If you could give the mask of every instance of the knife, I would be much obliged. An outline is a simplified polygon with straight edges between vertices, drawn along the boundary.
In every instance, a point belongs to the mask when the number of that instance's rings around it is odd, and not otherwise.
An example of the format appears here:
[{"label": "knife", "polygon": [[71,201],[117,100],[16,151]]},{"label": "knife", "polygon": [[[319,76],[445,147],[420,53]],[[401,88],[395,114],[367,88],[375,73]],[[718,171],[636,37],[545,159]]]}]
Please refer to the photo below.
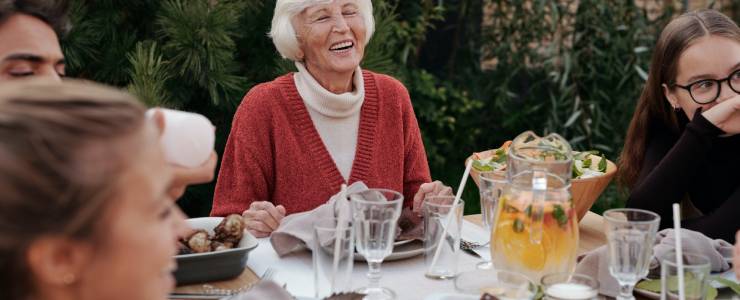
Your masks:
[{"label": "knife", "polygon": [[478,253],[471,249],[461,247],[460,249],[465,252],[471,255],[480,259],[482,259],[482,258]]}]

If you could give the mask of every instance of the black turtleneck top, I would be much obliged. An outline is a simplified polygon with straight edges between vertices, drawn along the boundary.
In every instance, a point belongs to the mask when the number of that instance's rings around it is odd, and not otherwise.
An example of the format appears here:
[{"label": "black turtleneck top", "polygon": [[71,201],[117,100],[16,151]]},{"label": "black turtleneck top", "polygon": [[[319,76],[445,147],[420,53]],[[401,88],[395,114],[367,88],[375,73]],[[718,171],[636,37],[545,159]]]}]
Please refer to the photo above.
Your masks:
[{"label": "black turtleneck top", "polygon": [[653,125],[649,133],[645,156],[639,176],[631,191],[627,207],[646,209],[655,212],[661,216],[660,228],[673,227],[672,204],[679,203],[686,197],[702,212],[703,216],[682,221],[682,227],[701,232],[712,238],[719,238],[734,243],[736,230],[740,229],[740,135],[722,137],[724,132],[705,119],[699,109],[690,122],[683,112],[679,112],[680,134],[676,134],[665,125]]}]

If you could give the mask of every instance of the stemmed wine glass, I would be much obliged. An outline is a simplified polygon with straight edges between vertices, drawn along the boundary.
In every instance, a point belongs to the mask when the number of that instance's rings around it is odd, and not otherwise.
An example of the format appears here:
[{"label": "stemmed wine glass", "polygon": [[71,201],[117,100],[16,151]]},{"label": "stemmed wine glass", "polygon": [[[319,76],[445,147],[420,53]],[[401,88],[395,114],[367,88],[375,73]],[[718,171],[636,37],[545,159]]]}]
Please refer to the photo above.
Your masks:
[{"label": "stemmed wine glass", "polygon": [[626,300],[635,299],[632,293],[636,283],[647,275],[649,271],[649,265],[652,257],[654,241],[660,221],[660,216],[649,211],[636,209],[611,209],[604,213],[608,252],[608,265],[610,273],[620,284],[618,300]]},{"label": "stemmed wine glass", "polygon": [[367,276],[369,281],[368,286],[357,291],[366,295],[364,299],[395,299],[395,291],[380,286],[380,269],[382,261],[392,253],[397,224],[402,209],[403,197],[400,193],[385,189],[369,189],[361,192],[348,194],[351,206],[355,231],[357,252],[363,256],[368,263],[369,269]]},{"label": "stemmed wine glass", "polygon": [[[483,224],[487,230],[489,239],[488,245],[493,239],[492,235],[493,233],[492,229],[495,222],[495,217],[498,206],[498,201],[508,183],[504,175],[499,172],[484,172],[480,174],[480,204]],[[493,263],[489,260],[478,263],[476,266],[479,269],[493,269]]]}]

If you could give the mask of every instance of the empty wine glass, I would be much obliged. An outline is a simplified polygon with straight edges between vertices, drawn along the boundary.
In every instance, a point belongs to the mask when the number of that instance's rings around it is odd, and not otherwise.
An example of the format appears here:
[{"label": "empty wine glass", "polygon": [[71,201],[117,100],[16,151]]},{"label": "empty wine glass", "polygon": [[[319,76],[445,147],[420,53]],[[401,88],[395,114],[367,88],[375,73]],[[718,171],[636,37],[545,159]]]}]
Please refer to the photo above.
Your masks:
[{"label": "empty wine glass", "polygon": [[364,299],[374,300],[379,299],[395,299],[395,291],[380,286],[380,280],[381,276],[380,269],[382,261],[392,252],[396,232],[397,222],[401,213],[403,197],[400,193],[385,189],[370,189],[360,192],[348,194],[351,206],[355,231],[357,252],[363,256],[368,263],[369,269],[367,276],[369,281],[368,286],[357,291],[366,295]]},{"label": "empty wine glass", "polygon": [[610,274],[619,282],[620,288],[617,300],[635,299],[632,293],[636,283],[647,275],[649,271],[649,266],[653,252],[654,241],[661,218],[656,214],[648,211],[636,209],[612,209],[604,213],[608,252],[608,265]]},{"label": "empty wine glass", "polygon": [[[482,219],[483,224],[487,230],[489,239],[489,244],[493,239],[492,235],[493,233],[492,229],[495,222],[495,215],[498,205],[498,199],[502,194],[504,189],[508,184],[504,174],[495,171],[493,172],[484,172],[480,173],[480,203]],[[479,269],[493,269],[493,264],[490,260],[486,260],[477,264],[476,267]]]}]

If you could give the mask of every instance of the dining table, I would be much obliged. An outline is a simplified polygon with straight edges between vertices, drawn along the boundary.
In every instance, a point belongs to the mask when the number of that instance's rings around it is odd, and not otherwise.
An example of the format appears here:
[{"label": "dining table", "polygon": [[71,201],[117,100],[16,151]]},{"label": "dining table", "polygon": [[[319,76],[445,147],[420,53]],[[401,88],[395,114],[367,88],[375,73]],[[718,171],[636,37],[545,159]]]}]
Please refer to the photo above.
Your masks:
[{"label": "dining table", "polygon": [[[266,256],[271,255],[260,253],[251,253],[249,259],[250,263],[238,277],[227,280],[179,286],[175,289],[174,293],[189,293],[196,294],[205,293],[209,290],[217,289],[230,290],[242,289],[260,280],[259,272],[264,272],[265,264],[274,265],[277,261],[268,261],[280,259],[276,257],[259,257],[259,255]],[[593,212],[588,212],[579,223],[579,235],[578,254],[580,255],[606,244],[606,238],[603,231],[603,217]],[[295,262],[289,268],[291,272],[282,271],[286,276],[282,284],[286,286],[289,292],[294,292],[298,284],[305,284],[313,280],[310,274],[296,275],[294,270],[310,268],[310,255],[311,254],[303,254],[302,260],[290,258]],[[464,222],[477,225],[472,227],[478,227],[479,232],[484,232],[481,214],[465,215]],[[454,287],[451,286],[450,280],[437,283],[430,280],[424,283],[439,290],[449,289],[449,292],[454,292]],[[408,265],[402,265],[394,270],[392,265],[390,272],[402,272],[406,270],[411,271]],[[479,258],[472,261],[471,257],[465,257],[464,263],[474,267],[474,262],[480,262]],[[363,262],[356,262],[355,268],[362,267],[367,268]],[[413,262],[423,268],[423,258]],[[388,273],[386,272],[384,278],[392,282]],[[265,248],[269,248],[269,242],[264,242]],[[423,299],[423,294],[413,294]],[[428,280],[419,274],[420,280]],[[404,297],[399,296],[399,299],[406,299],[409,295]],[[294,277],[289,277],[287,273],[291,273]],[[306,255],[309,261],[306,263]],[[281,271],[277,271],[278,277]]]}]

